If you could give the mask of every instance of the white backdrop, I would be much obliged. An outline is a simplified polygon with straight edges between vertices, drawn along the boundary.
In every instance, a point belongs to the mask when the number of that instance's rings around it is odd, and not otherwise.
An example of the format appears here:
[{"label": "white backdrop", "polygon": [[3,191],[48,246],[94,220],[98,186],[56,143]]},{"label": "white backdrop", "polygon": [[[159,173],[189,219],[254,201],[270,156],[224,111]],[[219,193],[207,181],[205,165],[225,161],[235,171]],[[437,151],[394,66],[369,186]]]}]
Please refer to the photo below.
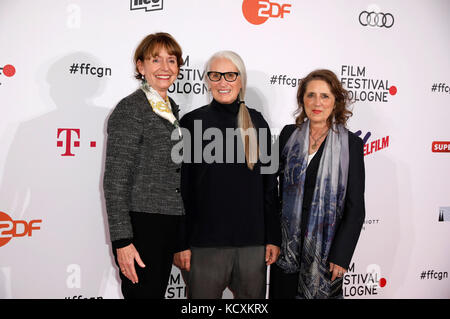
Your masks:
[{"label": "white backdrop", "polygon": [[[132,56],[137,45],[148,33],[163,31],[171,33],[181,44],[187,62],[170,94],[181,107],[182,114],[207,103],[210,99],[203,85],[204,63],[215,51],[229,49],[238,52],[246,63],[248,74],[247,104],[262,112],[275,134],[293,121],[297,80],[316,68],[332,69],[352,93],[355,101],[349,127],[351,131],[359,131],[366,144],[366,219],[349,273],[345,277],[344,297],[349,298],[450,298],[450,256],[448,246],[450,238],[450,132],[448,125],[450,114],[450,69],[449,58],[450,2],[446,0],[353,1],[247,0],[192,0],[50,1],[2,0],[0,4],[0,219],[0,298],[122,298],[116,268],[112,259],[102,187],[106,118],[119,100],[136,89],[139,83],[133,78]],[[179,271],[174,267],[166,298],[185,298],[185,289]],[[223,297],[232,297],[228,290]]]}]

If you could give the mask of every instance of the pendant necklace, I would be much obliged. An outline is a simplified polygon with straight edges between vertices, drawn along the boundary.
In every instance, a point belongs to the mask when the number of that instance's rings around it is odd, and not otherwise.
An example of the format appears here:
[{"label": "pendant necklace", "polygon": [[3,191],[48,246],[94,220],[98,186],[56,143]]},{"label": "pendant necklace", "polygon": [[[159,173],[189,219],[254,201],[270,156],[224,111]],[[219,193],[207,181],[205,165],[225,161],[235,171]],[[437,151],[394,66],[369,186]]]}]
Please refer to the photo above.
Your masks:
[{"label": "pendant necklace", "polygon": [[328,133],[328,128],[320,137],[316,139],[312,136],[311,131],[310,129],[310,134],[309,134],[312,139],[313,139],[314,143],[312,144],[312,148],[314,151],[317,147],[317,144],[321,139],[322,138]]}]

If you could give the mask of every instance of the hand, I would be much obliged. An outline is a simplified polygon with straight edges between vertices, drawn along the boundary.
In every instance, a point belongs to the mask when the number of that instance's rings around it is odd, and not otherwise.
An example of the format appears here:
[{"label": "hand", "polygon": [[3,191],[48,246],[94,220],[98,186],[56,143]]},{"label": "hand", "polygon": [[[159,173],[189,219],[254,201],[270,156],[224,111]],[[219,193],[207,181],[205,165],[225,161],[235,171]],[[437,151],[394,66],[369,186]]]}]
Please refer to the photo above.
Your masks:
[{"label": "hand", "polygon": [[267,244],[269,245],[266,245],[266,253],[265,258],[266,264],[267,266],[273,264],[277,259],[280,253],[280,248],[277,246],[271,244]]},{"label": "hand", "polygon": [[136,261],[139,266],[143,268],[146,266],[141,259],[139,254],[133,244],[117,249],[117,258],[120,270],[124,276],[134,283],[138,283],[138,277],[136,273],[134,262]]},{"label": "hand", "polygon": [[332,272],[332,276],[331,281],[333,281],[338,277],[343,277],[343,276],[345,272],[346,274],[347,270],[337,265],[330,262],[330,272]]},{"label": "hand", "polygon": [[191,249],[190,251],[189,249],[174,254],[173,262],[176,266],[182,270],[190,271]]}]

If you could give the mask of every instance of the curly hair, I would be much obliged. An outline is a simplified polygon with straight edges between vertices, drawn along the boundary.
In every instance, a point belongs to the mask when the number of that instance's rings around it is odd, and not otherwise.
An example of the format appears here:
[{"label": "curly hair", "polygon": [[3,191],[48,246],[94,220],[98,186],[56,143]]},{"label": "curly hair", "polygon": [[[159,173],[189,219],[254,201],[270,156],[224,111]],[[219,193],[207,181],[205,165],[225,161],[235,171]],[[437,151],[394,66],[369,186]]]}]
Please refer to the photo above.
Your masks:
[{"label": "curly hair", "polygon": [[336,75],[332,71],[325,69],[321,69],[310,72],[305,78],[301,79],[297,93],[297,103],[298,107],[294,114],[296,118],[296,124],[299,128],[307,117],[304,107],[303,100],[309,82],[313,80],[323,80],[328,84],[331,92],[335,98],[335,106],[327,120],[328,127],[332,127],[333,122],[340,125],[346,126],[347,121],[353,114],[348,108],[351,103],[349,92],[345,89],[343,87]]}]

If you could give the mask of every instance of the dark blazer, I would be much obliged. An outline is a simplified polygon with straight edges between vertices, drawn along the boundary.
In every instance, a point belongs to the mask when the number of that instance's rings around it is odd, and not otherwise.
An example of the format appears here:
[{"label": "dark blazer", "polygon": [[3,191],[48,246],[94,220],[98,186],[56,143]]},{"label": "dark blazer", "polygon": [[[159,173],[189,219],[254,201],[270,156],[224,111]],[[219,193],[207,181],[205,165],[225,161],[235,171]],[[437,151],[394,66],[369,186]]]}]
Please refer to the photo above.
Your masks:
[{"label": "dark blazer", "polygon": [[[170,122],[154,113],[143,91],[139,89],[133,93],[121,100],[115,108],[108,120],[107,129],[108,136],[103,187],[106,204],[111,240],[130,239],[133,235],[129,212],[132,211],[156,214],[183,215],[183,206],[179,188],[181,163],[177,164],[172,161],[171,156],[172,147],[179,141],[171,141],[171,135],[174,127]],[[170,101],[174,115],[178,119],[179,108],[171,98]]]},{"label": "dark blazer", "polygon": [[[343,215],[338,226],[329,254],[328,261],[348,269],[352,257],[357,244],[365,216],[365,203],[364,199],[365,179],[365,174],[363,148],[364,146],[363,140],[349,131],[349,166],[347,187]],[[314,189],[320,158],[322,154],[325,142],[324,141],[307,168],[306,174],[303,206],[302,213],[305,217],[308,215]],[[280,161],[283,161],[281,154],[289,138],[296,128],[295,124],[285,126],[280,134],[279,140],[280,146]],[[280,198],[282,198],[283,188],[281,176],[280,179]],[[281,162],[280,168],[284,166]],[[282,174],[281,169],[278,174]]]}]

